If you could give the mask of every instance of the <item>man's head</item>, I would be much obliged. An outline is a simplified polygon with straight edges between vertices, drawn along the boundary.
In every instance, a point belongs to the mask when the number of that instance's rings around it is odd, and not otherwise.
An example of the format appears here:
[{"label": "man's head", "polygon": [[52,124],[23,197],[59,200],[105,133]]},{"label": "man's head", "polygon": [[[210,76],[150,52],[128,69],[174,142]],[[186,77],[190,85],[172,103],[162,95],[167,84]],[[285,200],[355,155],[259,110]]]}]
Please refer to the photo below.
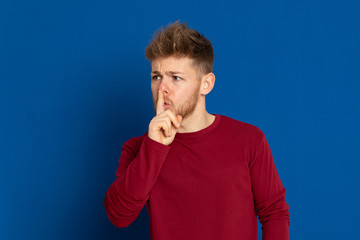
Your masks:
[{"label": "man's head", "polygon": [[165,102],[164,109],[169,109],[185,118],[193,114],[194,111],[198,113],[205,111],[205,95],[211,91],[214,85],[215,77],[212,71],[214,56],[211,43],[201,34],[194,30],[187,28],[185,23],[180,24],[175,22],[155,34],[153,39],[146,49],[145,57],[151,61],[152,75],[151,87],[155,112],[158,103],[159,89]]},{"label": "man's head", "polygon": [[145,57],[152,62],[154,60],[158,58],[163,58],[171,56],[182,57],[188,57],[193,60],[193,64],[197,69],[200,75],[211,73],[213,69],[214,56],[212,43],[201,34],[195,30],[186,27],[186,23],[179,24],[179,21],[169,25],[165,29],[163,28],[158,32],[155,33],[153,39],[147,47],[145,51]]}]

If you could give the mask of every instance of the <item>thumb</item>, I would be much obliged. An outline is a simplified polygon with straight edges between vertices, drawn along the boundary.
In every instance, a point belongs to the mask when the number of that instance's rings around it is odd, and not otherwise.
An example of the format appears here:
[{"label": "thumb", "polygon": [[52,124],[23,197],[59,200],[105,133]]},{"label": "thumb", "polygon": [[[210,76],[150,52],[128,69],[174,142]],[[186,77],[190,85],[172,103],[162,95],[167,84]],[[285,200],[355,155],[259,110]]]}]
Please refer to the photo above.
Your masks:
[{"label": "thumb", "polygon": [[180,115],[178,115],[176,116],[180,124],[181,124],[182,120],[182,116]]}]

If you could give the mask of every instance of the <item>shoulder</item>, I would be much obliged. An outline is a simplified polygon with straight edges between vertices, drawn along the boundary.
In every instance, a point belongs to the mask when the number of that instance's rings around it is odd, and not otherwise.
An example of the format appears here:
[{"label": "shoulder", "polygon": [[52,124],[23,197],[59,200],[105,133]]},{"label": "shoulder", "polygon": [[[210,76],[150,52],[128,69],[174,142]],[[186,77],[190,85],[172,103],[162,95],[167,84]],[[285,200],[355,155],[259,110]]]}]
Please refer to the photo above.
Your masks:
[{"label": "shoulder", "polygon": [[245,138],[248,140],[253,140],[258,141],[264,138],[264,136],[265,136],[263,132],[259,127],[252,124],[235,119],[224,115],[219,115],[221,118],[221,128],[235,137],[238,138],[238,137]]}]

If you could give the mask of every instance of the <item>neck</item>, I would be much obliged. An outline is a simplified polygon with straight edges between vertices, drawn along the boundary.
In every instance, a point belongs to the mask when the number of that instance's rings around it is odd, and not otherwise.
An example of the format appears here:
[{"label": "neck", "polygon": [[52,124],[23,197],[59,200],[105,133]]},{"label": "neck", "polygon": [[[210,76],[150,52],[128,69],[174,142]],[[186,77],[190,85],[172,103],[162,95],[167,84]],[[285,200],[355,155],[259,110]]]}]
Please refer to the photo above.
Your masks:
[{"label": "neck", "polygon": [[212,124],[215,119],[215,115],[209,114],[204,108],[203,111],[196,111],[196,109],[193,113],[182,120],[181,125],[177,132],[182,133],[194,132],[199,131],[207,127]]}]

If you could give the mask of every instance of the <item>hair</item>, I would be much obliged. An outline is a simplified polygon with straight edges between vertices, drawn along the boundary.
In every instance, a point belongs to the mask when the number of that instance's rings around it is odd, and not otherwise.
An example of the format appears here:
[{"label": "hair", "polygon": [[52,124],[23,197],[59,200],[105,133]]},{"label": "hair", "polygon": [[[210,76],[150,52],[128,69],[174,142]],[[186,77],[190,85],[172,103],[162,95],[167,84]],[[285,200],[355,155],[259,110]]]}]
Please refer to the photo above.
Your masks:
[{"label": "hair", "polygon": [[163,57],[175,56],[178,57],[188,57],[193,59],[193,65],[199,69],[201,74],[206,74],[212,72],[213,68],[214,57],[213,48],[211,42],[201,34],[198,31],[188,28],[186,23],[179,24],[179,21],[168,25],[164,30],[163,26],[159,31],[155,32],[152,40],[146,48],[145,53],[145,58],[151,61]]}]

